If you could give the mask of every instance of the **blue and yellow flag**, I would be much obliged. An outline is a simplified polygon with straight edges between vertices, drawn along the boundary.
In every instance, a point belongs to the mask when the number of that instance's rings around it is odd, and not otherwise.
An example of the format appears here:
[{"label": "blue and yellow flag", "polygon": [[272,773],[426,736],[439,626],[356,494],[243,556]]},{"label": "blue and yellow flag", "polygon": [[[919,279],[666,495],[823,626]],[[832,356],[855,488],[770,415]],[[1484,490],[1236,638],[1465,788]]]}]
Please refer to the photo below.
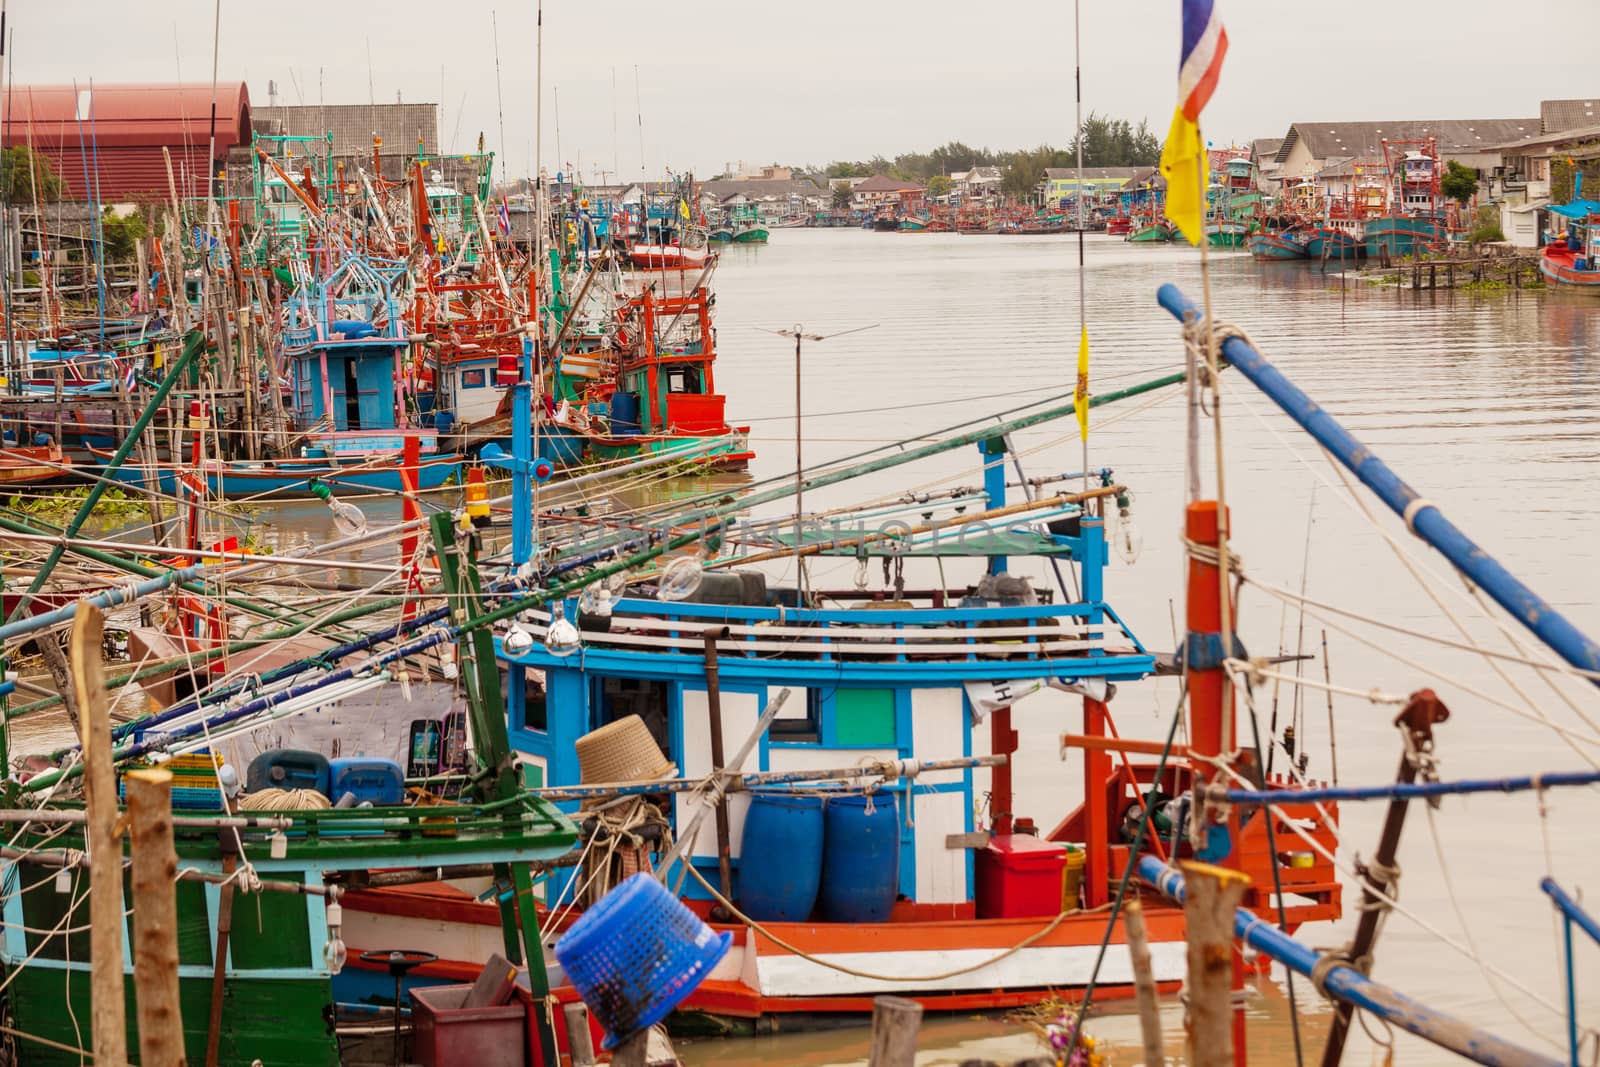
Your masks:
[{"label": "blue and yellow flag", "polygon": [[1207,161],[1198,126],[1199,115],[1214,92],[1229,40],[1212,0],[1182,0],[1183,36],[1180,65],[1179,100],[1161,156],[1160,169],[1168,184],[1166,192],[1166,216],[1193,245],[1204,239],[1205,193],[1208,181]]}]

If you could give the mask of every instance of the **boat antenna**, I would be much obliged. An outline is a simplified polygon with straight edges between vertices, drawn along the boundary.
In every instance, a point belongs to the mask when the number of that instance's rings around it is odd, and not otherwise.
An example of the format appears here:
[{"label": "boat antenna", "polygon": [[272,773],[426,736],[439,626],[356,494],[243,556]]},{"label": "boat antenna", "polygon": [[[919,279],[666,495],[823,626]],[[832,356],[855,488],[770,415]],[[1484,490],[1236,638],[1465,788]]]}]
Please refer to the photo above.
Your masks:
[{"label": "boat antenna", "polygon": [[221,0],[216,0],[214,7],[213,68],[211,90],[208,153],[206,162],[207,174],[206,195],[209,200],[215,196],[214,185],[216,127],[217,123],[217,94],[220,38],[220,20]]},{"label": "boat antenna", "polygon": [[[6,338],[6,359],[4,364],[9,391],[14,395],[20,395],[23,364],[17,357],[14,321],[15,317],[12,264],[14,247],[16,260],[20,262],[21,236],[12,225],[12,205],[8,196],[3,206],[3,216],[0,220],[0,243],[3,247],[3,272]],[[0,63],[4,63],[6,84],[4,125],[5,143],[10,143],[12,102],[14,98],[14,55],[9,47],[11,30],[7,29],[6,6],[5,0],[0,0]],[[23,442],[19,427],[18,443]]]},{"label": "boat antenna", "polygon": [[638,65],[634,64],[636,95],[636,116],[638,131],[641,168],[641,181],[647,181],[647,173],[645,163],[644,138],[642,124],[642,100],[640,88]]},{"label": "boat antenna", "polygon": [[796,323],[791,329],[768,330],[767,332],[795,339],[795,373],[795,422],[794,549],[796,556],[797,606],[805,607],[806,559],[800,554],[803,547],[803,500],[802,363],[802,351],[803,341],[821,342],[832,338],[876,328],[877,323],[825,335],[805,333],[801,324]]},{"label": "boat antenna", "polygon": [[611,67],[613,126],[613,181],[621,182],[618,131],[617,84],[615,64]]},{"label": "boat antenna", "polygon": [[555,132],[555,145],[557,173],[561,173],[564,167],[560,143],[559,94],[559,86],[553,86],[553,113]]},{"label": "boat antenna", "polygon": [[[1080,322],[1080,374],[1083,379],[1076,388],[1087,396],[1087,371],[1086,362],[1087,340],[1085,254],[1084,182],[1080,16],[1081,0],[1074,0],[1075,119],[1075,137],[1077,178],[1075,194],[1077,221],[1078,271],[1078,287]],[[1087,494],[1090,490],[1087,425],[1086,421],[1081,424],[1080,432],[1082,453],[1083,491]]]},{"label": "boat antenna", "polygon": [[[508,144],[505,133],[503,98],[501,79],[501,70],[498,43],[497,12],[491,9],[492,36],[494,40],[494,49],[497,95],[497,107],[501,146],[504,154]],[[507,179],[506,161],[503,153],[502,160],[502,182]],[[542,4],[538,7],[540,11],[538,33],[542,36]],[[538,93],[542,86],[542,82],[536,89],[536,102],[538,99]],[[537,179],[537,166],[534,174]]]},{"label": "boat antenna", "polygon": [[[536,70],[534,162],[534,207],[536,234],[531,252],[533,259],[531,266],[534,282],[530,296],[529,318],[531,339],[533,344],[533,366],[527,369],[533,380],[534,388],[529,392],[532,403],[532,449],[530,460],[538,457],[541,452],[540,441],[544,410],[543,380],[539,367],[548,357],[543,350],[540,279],[544,263],[543,246],[547,233],[542,155],[542,37],[543,33],[542,0],[538,0],[536,7]],[[537,552],[540,541],[539,514],[540,510],[539,480],[533,479],[531,489],[533,543]],[[553,373],[549,379],[553,388],[555,381]],[[557,353],[549,353],[548,358],[554,359]],[[498,83],[498,44],[497,53],[497,87]],[[501,171],[505,176],[504,162]]]}]

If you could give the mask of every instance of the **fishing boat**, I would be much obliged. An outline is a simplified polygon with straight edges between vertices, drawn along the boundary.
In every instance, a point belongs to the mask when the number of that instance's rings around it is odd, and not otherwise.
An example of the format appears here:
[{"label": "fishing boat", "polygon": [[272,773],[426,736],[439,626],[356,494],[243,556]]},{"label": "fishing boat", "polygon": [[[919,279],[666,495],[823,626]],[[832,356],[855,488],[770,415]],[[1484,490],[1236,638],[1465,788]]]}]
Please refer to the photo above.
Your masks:
[{"label": "fishing boat", "polygon": [[1350,229],[1330,222],[1325,222],[1314,226],[1305,231],[1306,240],[1305,245],[1307,258],[1317,261],[1332,260],[1344,262],[1356,260],[1365,254],[1361,234]]},{"label": "fishing boat", "polygon": [[1440,186],[1441,172],[1436,140],[1430,138],[1416,141],[1384,141],[1385,169],[1389,184],[1388,201],[1383,213],[1364,219],[1363,244],[1367,257],[1401,258],[1444,247],[1450,237],[1446,223],[1446,209]]},{"label": "fishing boat", "polygon": [[[181,466],[203,477],[209,494],[226,499],[257,498],[269,495],[276,499],[317,497],[316,484],[327,484],[346,494],[398,493],[404,488],[401,475],[402,461],[394,451],[404,445],[397,439],[394,447],[377,456],[317,456],[268,460],[202,460],[198,466]],[[100,465],[97,474],[128,486],[155,485],[163,494],[176,495],[178,466],[164,463],[153,468],[126,462],[113,471],[105,470],[113,451],[91,447],[87,450]],[[419,490],[433,490],[459,479],[463,458],[456,454],[439,454],[431,447],[415,468]],[[419,444],[430,446],[437,444],[432,433],[418,437]]]},{"label": "fishing boat", "polygon": [[928,220],[921,217],[907,215],[900,220],[898,228],[899,232],[905,232],[910,233],[923,232],[929,229]]},{"label": "fishing boat", "polygon": [[708,248],[706,234],[697,227],[687,226],[681,228],[662,222],[651,222],[629,243],[628,255],[634,267],[644,269],[692,269],[704,266],[711,253]]},{"label": "fishing boat", "polygon": [[1305,232],[1296,226],[1277,231],[1263,230],[1249,235],[1247,246],[1252,257],[1259,260],[1293,260],[1306,259],[1308,255]]},{"label": "fishing boat", "polygon": [[1578,199],[1564,205],[1552,205],[1551,212],[1567,220],[1567,230],[1548,241],[1541,250],[1539,260],[1540,271],[1547,283],[1573,287],[1582,291],[1600,293],[1600,202]]},{"label": "fishing boat", "polygon": [[1244,247],[1249,236],[1250,224],[1242,220],[1225,218],[1207,221],[1205,228],[1208,243],[1214,248],[1229,249]]},{"label": "fishing boat", "polygon": [[50,481],[69,475],[71,471],[71,461],[53,441],[23,447],[0,440],[0,489]]},{"label": "fishing boat", "polygon": [[1132,232],[1133,224],[1133,219],[1129,214],[1119,213],[1107,218],[1105,225],[1105,233],[1109,236],[1127,236]]},{"label": "fishing boat", "polygon": [[1165,218],[1153,217],[1141,223],[1136,223],[1127,235],[1125,240],[1136,243],[1162,243],[1172,241],[1175,231],[1174,227]]}]

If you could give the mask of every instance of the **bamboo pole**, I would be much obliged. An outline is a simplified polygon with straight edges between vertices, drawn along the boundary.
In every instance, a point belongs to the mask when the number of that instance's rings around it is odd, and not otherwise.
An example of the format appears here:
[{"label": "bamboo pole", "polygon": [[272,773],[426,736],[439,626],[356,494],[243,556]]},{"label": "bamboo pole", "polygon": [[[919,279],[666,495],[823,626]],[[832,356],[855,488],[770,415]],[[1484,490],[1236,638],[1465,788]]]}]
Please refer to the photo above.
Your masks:
[{"label": "bamboo pole", "polygon": [[895,996],[878,996],[873,1001],[872,1044],[868,1063],[870,1067],[913,1067],[917,1049],[917,1037],[923,1012],[922,1004],[909,999]]},{"label": "bamboo pole", "polygon": [[1157,986],[1154,978],[1146,926],[1140,901],[1131,900],[1125,903],[1123,910],[1124,922],[1134,979],[1135,992],[1143,1046],[1145,1067],[1163,1067],[1165,1062],[1164,1039],[1159,1015]]},{"label": "bamboo pole", "polygon": [[111,748],[110,723],[101,656],[103,613],[92,605],[80,602],[70,636],[70,662],[74,695],[81,714],[79,725],[84,749],[89,846],[91,855],[90,888],[91,993],[93,1048],[96,1065],[120,1065],[128,1060],[122,943],[123,927],[123,886],[121,838],[115,828],[117,817],[117,795]]},{"label": "bamboo pole", "polygon": [[159,768],[127,772],[125,779],[132,838],[133,948],[141,1067],[183,1067],[186,1063],[179,995],[176,892],[177,858],[174,845],[171,806],[172,773]]},{"label": "bamboo pole", "polygon": [[1188,861],[1179,864],[1186,881],[1185,918],[1187,937],[1189,1011],[1188,1062],[1193,1067],[1234,1067],[1234,1045],[1232,1021],[1233,935],[1235,912],[1251,879],[1242,873],[1203,863]]}]

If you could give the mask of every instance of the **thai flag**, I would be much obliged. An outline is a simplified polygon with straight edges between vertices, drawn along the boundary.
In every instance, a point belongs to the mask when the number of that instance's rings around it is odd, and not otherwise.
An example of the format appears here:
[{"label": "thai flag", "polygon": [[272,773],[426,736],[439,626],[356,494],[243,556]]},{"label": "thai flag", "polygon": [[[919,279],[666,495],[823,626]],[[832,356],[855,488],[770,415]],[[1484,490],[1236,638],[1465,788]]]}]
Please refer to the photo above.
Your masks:
[{"label": "thai flag", "polygon": [[131,395],[133,392],[137,376],[137,361],[130,357],[126,362],[126,368],[122,382],[125,393]]},{"label": "thai flag", "polygon": [[511,234],[511,227],[509,218],[508,205],[507,200],[503,194],[501,203],[498,209],[499,222],[502,234],[508,238]]},{"label": "thai flag", "polygon": [[1179,103],[1185,117],[1191,122],[1196,122],[1215,89],[1228,45],[1228,36],[1212,0],[1182,0],[1182,43],[1179,84]]}]

